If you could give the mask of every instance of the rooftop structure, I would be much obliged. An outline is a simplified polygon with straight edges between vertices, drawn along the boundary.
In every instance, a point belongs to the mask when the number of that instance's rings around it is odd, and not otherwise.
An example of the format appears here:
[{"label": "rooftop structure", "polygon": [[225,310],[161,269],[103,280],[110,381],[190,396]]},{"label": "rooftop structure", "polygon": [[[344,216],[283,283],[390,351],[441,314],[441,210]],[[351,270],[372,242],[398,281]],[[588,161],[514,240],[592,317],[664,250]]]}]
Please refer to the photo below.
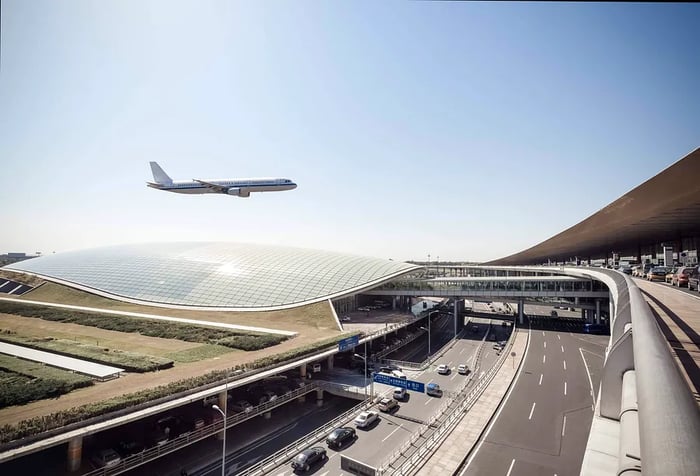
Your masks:
[{"label": "rooftop structure", "polygon": [[324,251],[255,244],[190,242],[186,243],[161,243],[117,246],[61,253],[12,264],[7,269],[29,273],[53,281],[107,297],[140,304],[179,308],[219,310],[268,310],[294,307],[358,292],[418,268],[410,264]]}]

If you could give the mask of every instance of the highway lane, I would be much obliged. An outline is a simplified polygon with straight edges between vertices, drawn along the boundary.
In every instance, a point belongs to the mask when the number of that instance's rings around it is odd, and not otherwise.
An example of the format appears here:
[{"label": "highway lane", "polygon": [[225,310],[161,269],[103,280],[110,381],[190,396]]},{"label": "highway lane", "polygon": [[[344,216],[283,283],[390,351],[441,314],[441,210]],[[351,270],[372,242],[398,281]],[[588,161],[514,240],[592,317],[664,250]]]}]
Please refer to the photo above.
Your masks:
[{"label": "highway lane", "polygon": [[[367,430],[358,430],[358,439],[352,444],[338,451],[328,449],[329,461],[313,470],[311,474],[317,474],[321,476],[351,474],[341,471],[339,453],[341,453],[375,467],[380,466],[397,449],[444,405],[447,403],[447,396],[438,398],[415,392],[410,392],[408,401],[401,402],[398,410],[392,414],[380,413],[381,418],[378,424]],[[472,359],[481,341],[476,339],[466,338],[459,340],[438,360],[430,368],[423,371],[406,370],[409,379],[415,379],[426,383],[432,381],[438,382],[445,391],[458,391],[470,376],[459,375],[455,370],[458,364]],[[438,375],[434,369],[441,362],[447,363],[452,362],[453,372],[449,375]],[[292,474],[291,468],[287,464],[270,473],[279,476]],[[496,353],[492,352],[490,357],[484,359],[482,370],[488,370],[487,365],[493,365],[497,357]],[[375,391],[390,394],[392,387],[376,383]],[[350,421],[346,426],[354,426]],[[474,374],[474,383],[478,376]],[[326,447],[325,442],[320,445]]]},{"label": "highway lane", "polygon": [[520,475],[575,475],[579,473],[591,421],[594,397],[591,393],[591,387],[597,389],[603,360],[602,353],[609,336],[578,335],[559,331],[532,330],[526,358],[512,390],[485,437],[472,455],[463,474],[471,475],[488,474],[515,476]]}]

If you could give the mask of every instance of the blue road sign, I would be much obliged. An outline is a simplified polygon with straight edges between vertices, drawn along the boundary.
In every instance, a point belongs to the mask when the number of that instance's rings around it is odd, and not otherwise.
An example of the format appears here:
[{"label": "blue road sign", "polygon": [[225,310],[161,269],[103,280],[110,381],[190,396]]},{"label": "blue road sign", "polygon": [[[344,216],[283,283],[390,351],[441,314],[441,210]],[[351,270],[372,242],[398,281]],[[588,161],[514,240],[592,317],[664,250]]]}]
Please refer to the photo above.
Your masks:
[{"label": "blue road sign", "polygon": [[339,347],[337,348],[341,352],[350,349],[354,348],[355,346],[359,345],[359,335],[355,335],[350,337],[343,339],[338,342]]},{"label": "blue road sign", "polygon": [[373,382],[380,383],[396,387],[400,387],[412,391],[423,393],[425,392],[425,384],[421,382],[409,380],[391,376],[387,374],[379,373],[375,373],[373,376]]}]

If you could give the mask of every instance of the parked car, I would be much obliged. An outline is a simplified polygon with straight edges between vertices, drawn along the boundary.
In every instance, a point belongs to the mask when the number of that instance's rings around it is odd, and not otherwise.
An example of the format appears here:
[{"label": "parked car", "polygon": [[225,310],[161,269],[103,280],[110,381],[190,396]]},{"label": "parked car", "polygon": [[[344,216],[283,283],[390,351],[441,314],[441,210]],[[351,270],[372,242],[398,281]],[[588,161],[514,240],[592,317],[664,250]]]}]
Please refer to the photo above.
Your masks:
[{"label": "parked car", "polygon": [[665,278],[668,271],[666,267],[654,267],[646,274],[646,279],[650,281],[665,281]]},{"label": "parked car", "polygon": [[398,403],[395,399],[391,398],[383,398],[379,401],[378,408],[379,410],[383,412],[391,412],[393,409],[398,407]]},{"label": "parked car", "polygon": [[443,393],[438,383],[428,383],[426,387],[426,393],[427,395],[432,396],[441,397]]},{"label": "parked car", "polygon": [[654,268],[654,264],[646,264],[640,269],[639,274],[639,276],[643,278],[647,278],[649,272]]},{"label": "parked car", "polygon": [[129,441],[122,441],[118,443],[117,449],[122,458],[127,458],[134,455],[142,453],[145,449],[144,446],[136,441],[131,440]]},{"label": "parked car", "polygon": [[696,267],[691,269],[688,279],[688,286],[689,290],[693,290],[700,291],[700,267]]},{"label": "parked car", "polygon": [[437,368],[437,373],[443,375],[448,375],[450,372],[450,368],[448,365],[444,364],[440,364]]},{"label": "parked car", "polygon": [[366,428],[373,424],[374,422],[379,420],[379,413],[372,411],[362,411],[354,420],[355,425],[359,428]]},{"label": "parked car", "polygon": [[307,471],[318,462],[325,461],[327,457],[325,448],[321,447],[313,447],[302,451],[292,461],[291,466],[296,471],[306,472]]},{"label": "parked car", "polygon": [[248,413],[252,412],[254,408],[252,404],[245,400],[240,400],[231,404],[231,409],[236,412]]},{"label": "parked car", "polygon": [[113,467],[117,465],[121,462],[121,458],[117,452],[113,449],[110,448],[101,450],[96,453],[90,458],[93,465],[97,468],[108,468]]},{"label": "parked car", "polygon": [[405,400],[408,396],[408,394],[405,388],[399,387],[395,387],[393,390],[393,398],[397,400],[401,401]]},{"label": "parked car", "polygon": [[684,286],[688,286],[689,278],[690,276],[697,267],[691,267],[685,266],[677,268],[675,272],[672,277],[671,284],[678,287]]},{"label": "parked car", "polygon": [[334,430],[330,433],[326,440],[326,442],[329,448],[336,448],[338,449],[342,447],[347,443],[351,442],[357,437],[355,429],[348,427],[342,427]]},{"label": "parked car", "polygon": [[459,374],[465,375],[469,373],[469,371],[468,366],[464,364],[460,364],[457,369]]}]

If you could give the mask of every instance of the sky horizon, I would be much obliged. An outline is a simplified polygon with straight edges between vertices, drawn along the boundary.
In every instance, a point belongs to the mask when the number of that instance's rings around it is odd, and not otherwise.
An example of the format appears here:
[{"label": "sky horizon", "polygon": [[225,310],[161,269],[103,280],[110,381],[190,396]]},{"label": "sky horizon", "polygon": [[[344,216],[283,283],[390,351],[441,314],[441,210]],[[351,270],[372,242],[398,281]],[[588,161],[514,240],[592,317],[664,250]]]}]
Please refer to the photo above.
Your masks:
[{"label": "sky horizon", "polygon": [[[9,1],[0,3],[0,202],[3,206],[0,252],[48,253],[120,244],[166,241],[229,241],[296,246],[401,260],[488,261],[522,251],[578,223],[700,147],[700,92],[697,88],[700,5],[436,2],[355,2],[347,4],[264,2],[103,1]],[[297,190],[241,198],[218,195],[180,195],[146,188],[153,159],[174,179],[275,176],[290,178],[298,184]]]}]

